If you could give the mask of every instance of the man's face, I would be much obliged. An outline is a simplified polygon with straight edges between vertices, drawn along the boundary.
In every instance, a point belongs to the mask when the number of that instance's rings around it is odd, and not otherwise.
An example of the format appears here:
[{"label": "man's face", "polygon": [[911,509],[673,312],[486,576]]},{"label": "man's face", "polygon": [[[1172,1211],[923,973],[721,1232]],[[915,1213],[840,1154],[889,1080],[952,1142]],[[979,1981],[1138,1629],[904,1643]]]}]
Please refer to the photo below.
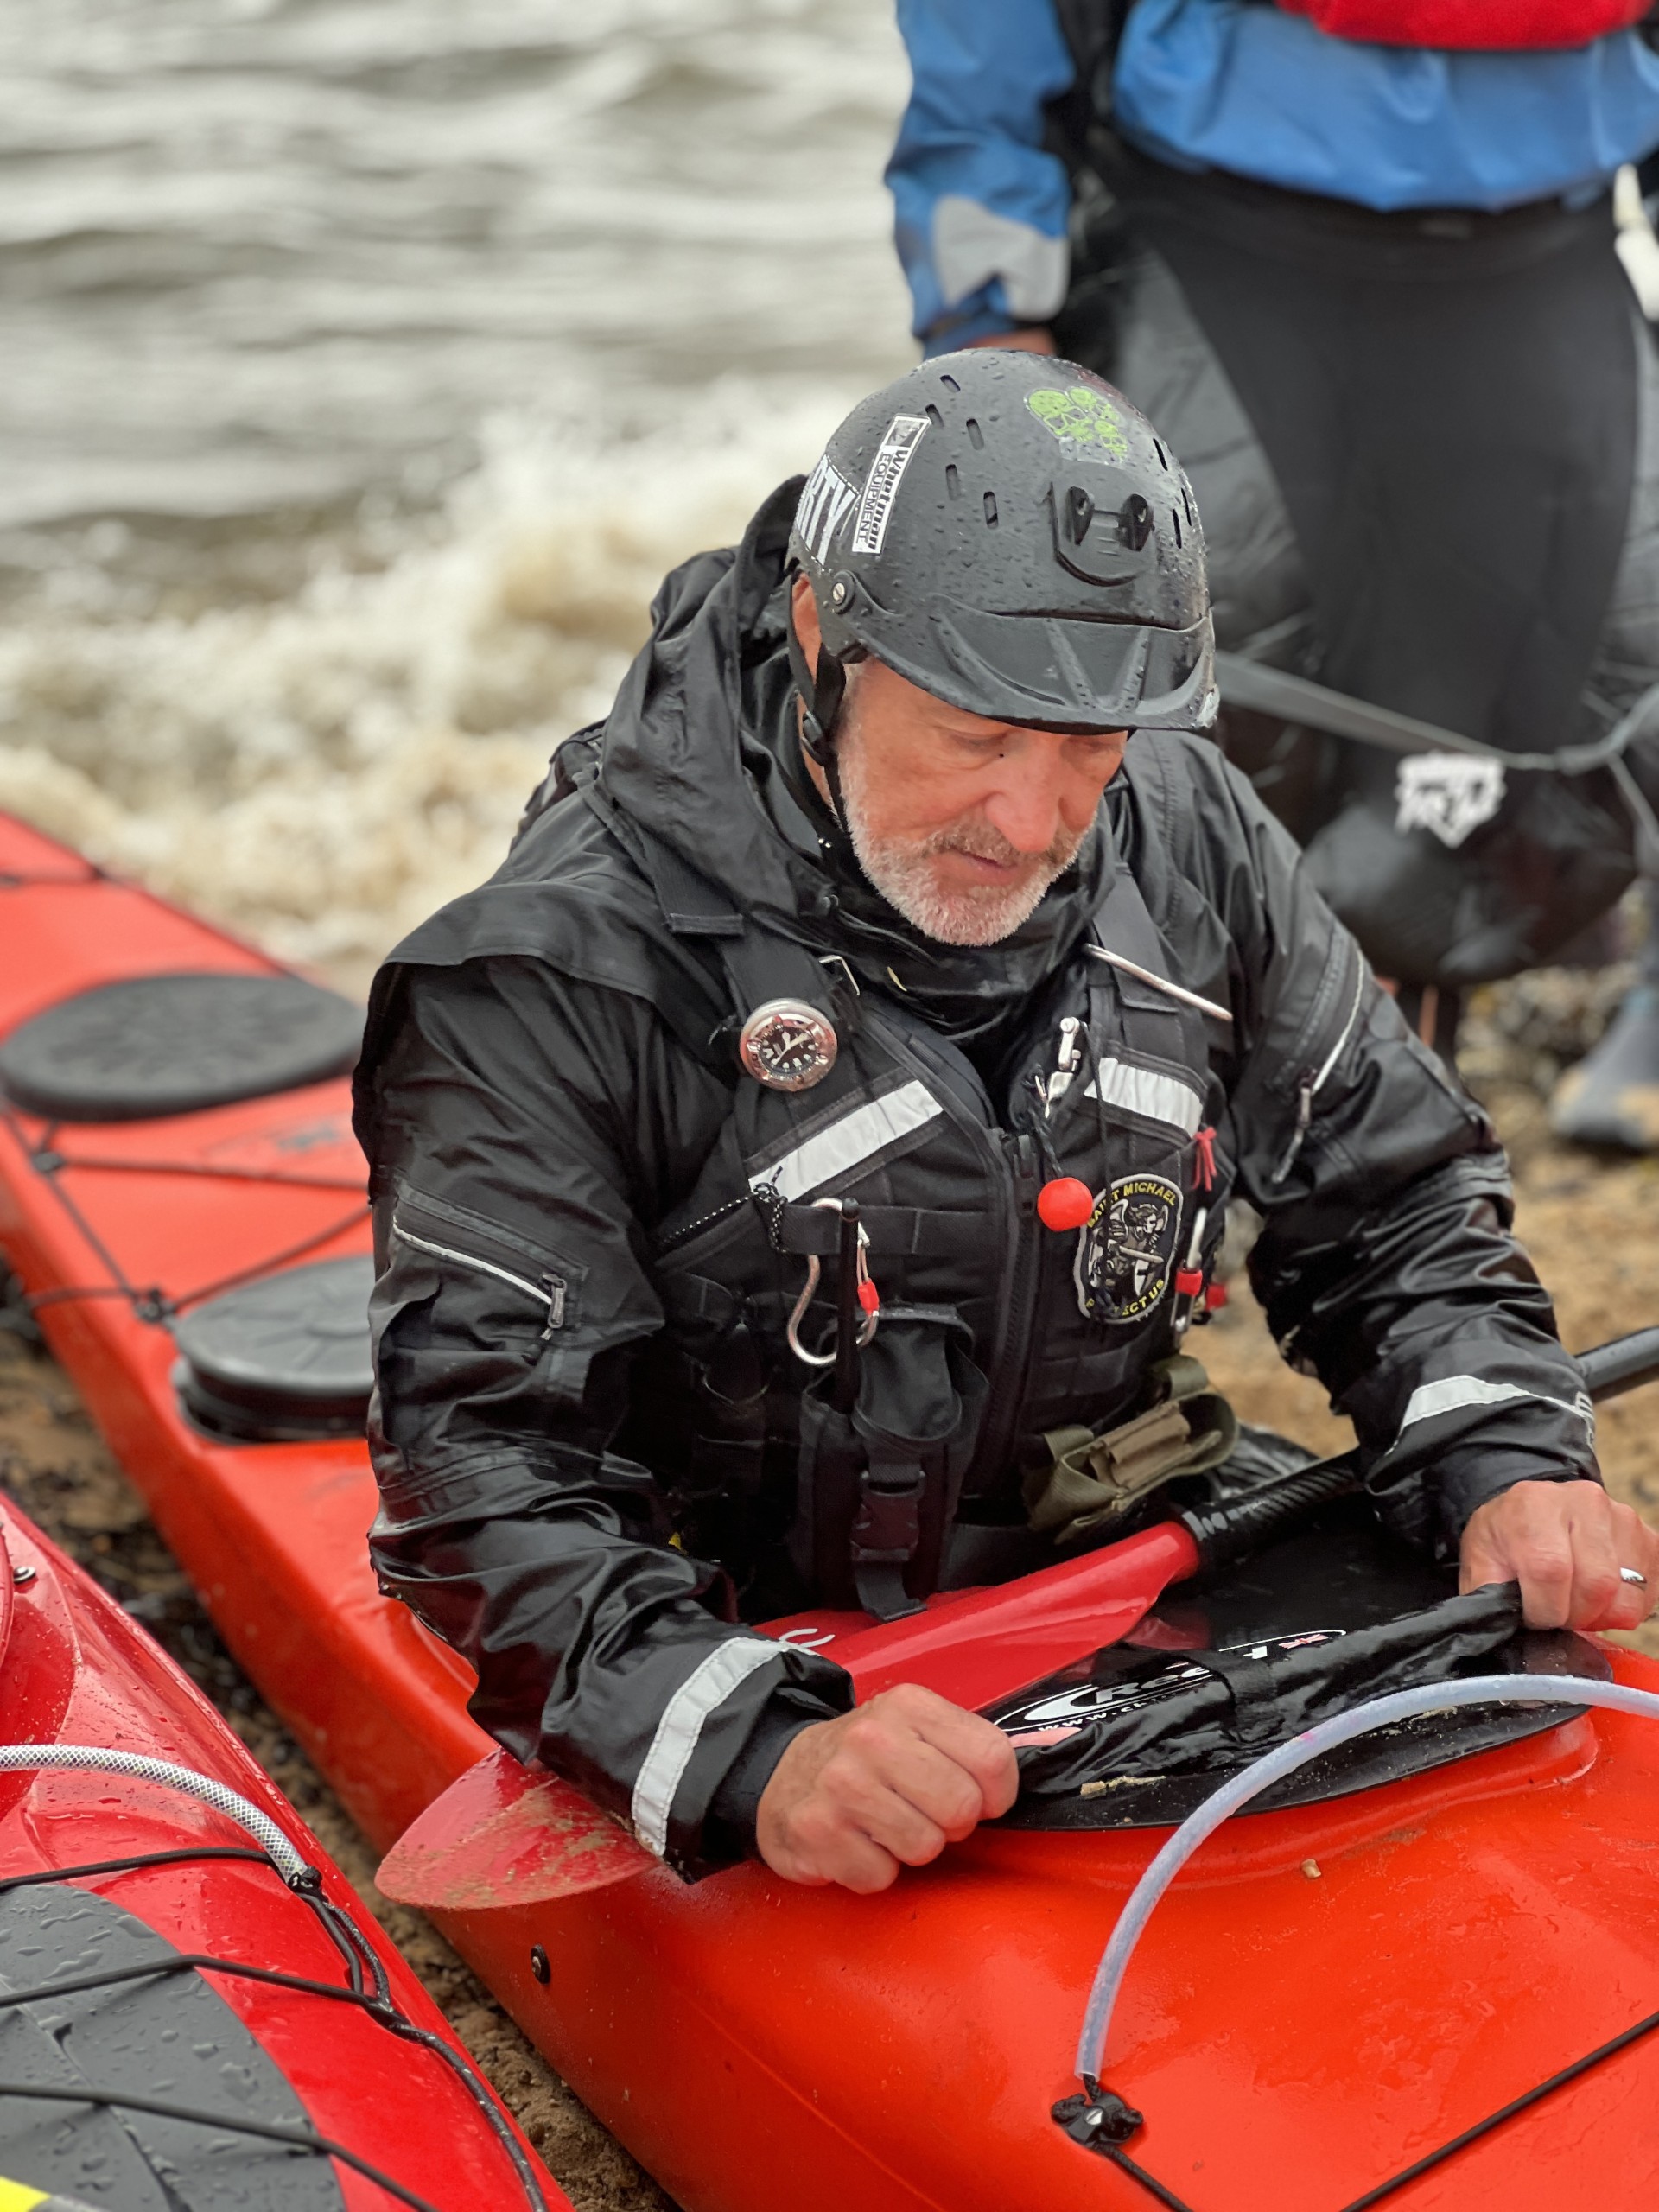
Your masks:
[{"label": "man's face", "polygon": [[[1057,876],[1070,864],[1092,827],[1102,794],[1121,765],[1127,734],[1090,734],[1030,729],[991,721],[952,708],[873,659],[850,669],[848,695],[836,736],[838,766],[849,831],[861,868],[877,890],[914,926],[938,940],[957,945],[988,945],[1008,937],[1029,917]],[[820,641],[815,602],[804,578],[794,586],[795,621],[809,664],[815,664]]]}]

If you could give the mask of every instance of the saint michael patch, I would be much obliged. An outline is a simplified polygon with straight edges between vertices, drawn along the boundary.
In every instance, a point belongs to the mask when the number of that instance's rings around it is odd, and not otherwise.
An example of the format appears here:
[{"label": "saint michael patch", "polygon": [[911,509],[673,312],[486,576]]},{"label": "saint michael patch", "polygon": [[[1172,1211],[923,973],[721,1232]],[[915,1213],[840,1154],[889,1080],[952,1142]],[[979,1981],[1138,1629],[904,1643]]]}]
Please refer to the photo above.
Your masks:
[{"label": "saint michael patch", "polygon": [[1118,1179],[1096,1197],[1090,1216],[1079,1232],[1074,1272],[1080,1308],[1085,1315],[1105,1323],[1132,1323],[1149,1315],[1167,1293],[1174,1264],[1182,1207],[1181,1194],[1175,1185],[1162,1176],[1134,1173]]}]

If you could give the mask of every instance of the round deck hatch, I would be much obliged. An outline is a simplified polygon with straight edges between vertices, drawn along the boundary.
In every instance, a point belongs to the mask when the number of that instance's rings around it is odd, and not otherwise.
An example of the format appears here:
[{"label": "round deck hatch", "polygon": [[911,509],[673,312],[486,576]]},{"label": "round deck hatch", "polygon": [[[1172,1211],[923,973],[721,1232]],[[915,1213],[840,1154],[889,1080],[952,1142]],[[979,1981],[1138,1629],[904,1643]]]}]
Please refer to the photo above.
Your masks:
[{"label": "round deck hatch", "polygon": [[232,1290],[186,1313],[174,1326],[180,1358],[174,1379],[185,1410],[198,1426],[218,1439],[238,1441],[294,1441],[362,1434],[372,1382],[367,1305],[374,1278],[374,1262],[366,1254],[303,1266]]},{"label": "round deck hatch", "polygon": [[334,991],[293,976],[174,973],[124,980],[77,993],[20,1025],[0,1046],[0,1086],[16,1106],[55,1121],[110,1122],[177,1115],[285,1090],[347,1072],[357,1058],[363,1025],[360,1009]]}]

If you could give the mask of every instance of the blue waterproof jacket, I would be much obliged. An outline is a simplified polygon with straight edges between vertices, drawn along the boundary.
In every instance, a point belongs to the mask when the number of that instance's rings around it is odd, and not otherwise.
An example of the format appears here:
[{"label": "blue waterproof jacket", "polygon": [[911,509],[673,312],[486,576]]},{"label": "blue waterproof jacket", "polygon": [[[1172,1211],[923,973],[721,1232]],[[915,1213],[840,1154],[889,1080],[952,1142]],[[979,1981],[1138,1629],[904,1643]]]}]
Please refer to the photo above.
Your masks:
[{"label": "blue waterproof jacket", "polygon": [[[1573,50],[1451,53],[1359,44],[1324,35],[1306,19],[1253,0],[1134,0],[1116,57],[1111,89],[1114,127],[1141,150],[1177,167],[1216,169],[1382,211],[1425,207],[1494,210],[1556,196],[1573,200],[1603,190],[1618,167],[1659,148],[1659,55],[1635,29]],[[1054,315],[1066,295],[1071,185],[1064,162],[1045,147],[1045,106],[1072,88],[1077,73],[1051,0],[897,0],[915,83],[887,176],[895,199],[897,244],[914,297],[914,330],[931,353]]]}]

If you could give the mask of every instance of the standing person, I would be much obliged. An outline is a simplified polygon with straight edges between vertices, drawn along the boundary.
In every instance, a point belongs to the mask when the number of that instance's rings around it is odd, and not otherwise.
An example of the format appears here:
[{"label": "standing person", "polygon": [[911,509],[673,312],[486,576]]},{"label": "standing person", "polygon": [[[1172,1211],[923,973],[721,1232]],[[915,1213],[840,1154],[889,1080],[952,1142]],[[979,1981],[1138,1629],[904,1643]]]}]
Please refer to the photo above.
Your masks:
[{"label": "standing person", "polygon": [[916,1687],[852,1711],[842,1669],[746,1627],[810,1604],[854,1604],[893,1618],[940,1588],[1001,1580],[1107,1538],[1179,1472],[1214,1465],[1229,1442],[1184,1391],[1177,1355],[1215,1263],[1228,1195],[1237,1188],[1268,1217],[1250,1266],[1278,1339],[1355,1420],[1367,1483],[1389,1525],[1479,1583],[1516,1580],[1535,1624],[1631,1626],[1659,1586],[1659,1537],[1599,1486],[1582,1384],[1510,1222],[1507,1173],[1489,1122],[1410,1035],[1246,783],[1196,738],[1215,709],[1202,537],[1186,481],[1165,442],[1100,379],[1023,355],[961,353],[918,369],[856,407],[811,473],[770,497],[737,550],[698,556],[664,582],[645,647],[603,727],[571,740],[502,870],[399,946],[376,982],[357,1088],[377,1218],[374,1555],[381,1579],[476,1669],[473,1714],[512,1750],[566,1773],[686,1872],[755,1850],[785,1878],[874,1891],[1010,1803],[1014,1753],[995,1726]]},{"label": "standing person", "polygon": [[[1637,25],[1639,0],[898,0],[915,82],[890,168],[899,245],[925,350],[985,345],[1061,351],[1109,376],[1184,454],[1207,523],[1218,644],[1508,753],[1548,754],[1604,736],[1659,678],[1659,371],[1614,250],[1613,172],[1659,148],[1659,58]],[[1566,777],[1438,753],[1411,760],[1262,714],[1229,714],[1223,741],[1307,849],[1310,872],[1427,1033],[1449,1050],[1465,988],[1554,959],[1611,911],[1638,866],[1659,870],[1659,710],[1618,766]],[[1556,1104],[1564,1133],[1640,1147],[1659,1144],[1659,988],[1648,979]]]}]

